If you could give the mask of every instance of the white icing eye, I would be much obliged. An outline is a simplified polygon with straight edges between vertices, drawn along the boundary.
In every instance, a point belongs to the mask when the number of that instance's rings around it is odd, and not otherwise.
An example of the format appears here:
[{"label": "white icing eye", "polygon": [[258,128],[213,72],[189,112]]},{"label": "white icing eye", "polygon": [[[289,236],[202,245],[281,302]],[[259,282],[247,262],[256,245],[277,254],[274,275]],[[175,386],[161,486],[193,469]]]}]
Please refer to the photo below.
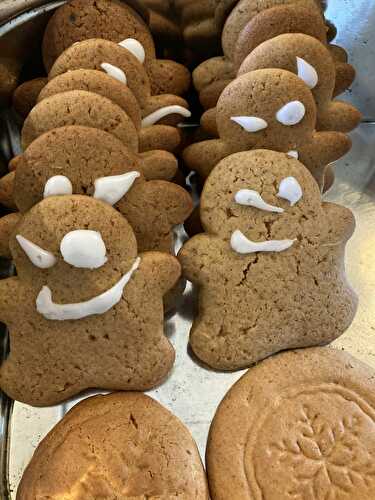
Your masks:
[{"label": "white icing eye", "polygon": [[238,116],[236,117],[231,117],[231,120],[235,122],[241,126],[245,131],[250,132],[256,132],[264,129],[268,127],[267,123],[264,119],[253,116]]},{"label": "white icing eye", "polygon": [[57,260],[55,256],[50,252],[40,247],[29,240],[20,235],[16,235],[16,239],[20,246],[28,257],[32,264],[39,268],[44,269],[50,268],[56,264]]},{"label": "white icing eye", "polygon": [[93,197],[101,200],[112,205],[116,204],[130,189],[135,181],[140,175],[140,173],[136,171],[132,171],[121,175],[109,176],[96,179],[94,183],[95,189]]},{"label": "white icing eye", "polygon": [[45,185],[43,197],[46,198],[51,196],[64,195],[70,195],[73,193],[73,189],[71,181],[65,176],[61,175],[57,175],[48,179]]},{"label": "white icing eye", "polygon": [[278,121],[284,125],[289,126],[295,125],[302,121],[305,115],[305,107],[302,102],[298,101],[291,101],[285,105],[276,113],[276,117]]},{"label": "white icing eye", "polygon": [[284,208],[277,207],[269,204],[264,201],[261,196],[257,191],[246,189],[240,189],[235,195],[235,200],[238,204],[247,206],[251,206],[266,211],[280,213],[284,212]]},{"label": "white icing eye", "polygon": [[105,245],[100,233],[92,230],[74,230],[65,235],[60,244],[60,250],[63,257],[66,262],[74,267],[81,268],[95,269],[104,265],[107,261]]},{"label": "white icing eye", "polygon": [[305,82],[307,86],[311,89],[315,88],[318,83],[318,75],[316,69],[306,61],[300,57],[296,57],[297,61],[298,76]]},{"label": "white icing eye", "polygon": [[299,155],[298,151],[294,150],[291,150],[286,153],[287,155],[296,159],[300,158],[299,157]]},{"label": "white icing eye", "polygon": [[142,119],[142,129],[153,125],[163,118],[171,114],[178,114],[187,118],[191,117],[191,112],[187,109],[181,106],[177,105],[169,105],[171,106],[166,106],[159,109]]},{"label": "white icing eye", "polygon": [[291,247],[295,241],[287,239],[283,240],[271,240],[259,242],[254,242],[250,240],[239,230],[235,230],[232,234],[230,242],[231,247],[234,251],[240,254],[246,254],[258,252],[279,252],[284,251]]},{"label": "white icing eye", "polygon": [[291,206],[295,205],[303,196],[303,192],[301,187],[297,180],[293,177],[288,177],[283,179],[280,183],[279,187],[279,191],[277,195],[280,198],[287,199],[285,200],[289,201]]},{"label": "white icing eye", "polygon": [[132,38],[128,38],[119,43],[119,45],[125,48],[131,52],[140,62],[142,64],[144,63],[145,59],[145,51],[143,45],[137,40]]},{"label": "white icing eye", "polygon": [[116,79],[125,84],[127,84],[127,79],[125,73],[119,68],[109,63],[102,63],[100,66],[108,75]]}]

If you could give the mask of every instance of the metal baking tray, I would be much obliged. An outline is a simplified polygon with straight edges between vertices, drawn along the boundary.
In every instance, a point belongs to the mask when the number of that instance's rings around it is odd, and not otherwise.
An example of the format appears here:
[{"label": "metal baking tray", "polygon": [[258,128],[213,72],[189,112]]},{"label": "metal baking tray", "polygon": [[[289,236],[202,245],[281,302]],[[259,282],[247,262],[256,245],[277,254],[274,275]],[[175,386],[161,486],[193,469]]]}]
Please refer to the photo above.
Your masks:
[{"label": "metal baking tray", "polygon": [[[357,226],[356,232],[348,244],[346,262],[348,276],[360,299],[358,313],[349,330],[334,343],[334,347],[347,350],[375,368],[375,114],[375,33],[372,28],[375,22],[375,3],[368,0],[329,0],[326,15],[338,28],[337,42],[348,50],[350,59],[357,68],[358,74],[356,82],[343,98],[352,102],[364,112],[364,121],[352,135],[353,149],[346,157],[337,163],[335,185],[324,198],[350,207],[355,215]],[[176,349],[176,362],[167,382],[148,393],[168,408],[190,428],[203,458],[209,426],[218,404],[228,390],[243,372],[221,373],[207,369],[194,359],[188,348],[188,336],[192,318],[196,309],[196,295],[189,283],[181,304],[176,313],[165,321],[166,332]],[[4,395],[0,396],[0,499],[15,498],[17,487],[23,471],[39,442],[73,405],[89,393],[58,406],[38,409],[10,400]],[[16,41],[24,43],[31,33],[39,33],[50,11],[63,2],[53,2],[25,13],[0,27],[0,55],[4,56],[4,49]],[[14,154],[18,151],[19,144],[11,113],[3,110],[1,116],[3,121],[1,131],[9,136]],[[0,331],[0,354],[4,359],[8,348],[5,328]],[[9,271],[8,263],[0,261],[0,274]],[[179,230],[180,241],[183,235]]]}]

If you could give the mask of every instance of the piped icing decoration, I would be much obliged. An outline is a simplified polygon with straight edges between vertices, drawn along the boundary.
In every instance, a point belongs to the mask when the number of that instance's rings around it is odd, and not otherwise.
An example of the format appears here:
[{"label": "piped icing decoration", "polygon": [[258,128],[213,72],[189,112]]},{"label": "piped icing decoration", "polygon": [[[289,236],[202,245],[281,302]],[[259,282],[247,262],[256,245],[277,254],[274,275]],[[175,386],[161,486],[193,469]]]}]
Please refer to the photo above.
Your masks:
[{"label": "piped icing decoration", "polygon": [[232,234],[230,242],[231,248],[237,253],[242,254],[246,254],[258,252],[281,252],[286,250],[290,248],[296,240],[291,240],[287,239],[283,240],[271,240],[260,242],[254,242],[250,240],[239,230],[235,230]]},{"label": "piped icing decoration", "polygon": [[125,84],[127,84],[127,79],[125,73],[119,68],[109,63],[104,62],[100,65],[103,70],[110,76],[116,79]]},{"label": "piped icing decoration", "polygon": [[84,302],[68,304],[57,304],[52,301],[52,292],[48,286],[43,286],[36,300],[36,305],[37,311],[47,319],[52,320],[77,320],[89,316],[103,314],[112,308],[121,300],[125,287],[130,280],[134,272],[138,269],[141,260],[138,256],[131,268],[114,286],[103,293],[91,299]]},{"label": "piped icing decoration", "polygon": [[257,191],[246,189],[240,189],[235,195],[235,200],[238,204],[247,206],[251,206],[265,211],[272,212],[280,213],[284,212],[284,209],[280,207],[274,206],[265,202],[261,196]]},{"label": "piped icing decoration", "polygon": [[256,132],[264,129],[268,127],[268,126],[267,122],[263,119],[258,117],[252,116],[234,116],[236,117],[231,117],[231,120],[240,125],[245,131],[250,132]]},{"label": "piped icing decoration", "polygon": [[305,82],[307,86],[311,89],[315,88],[318,83],[318,74],[316,70],[313,66],[303,59],[299,57],[296,57],[297,61],[298,76]]},{"label": "piped icing decoration", "polygon": [[299,155],[298,151],[294,150],[291,150],[286,153],[287,155],[296,159],[300,158],[299,157]]},{"label": "piped icing decoration", "polygon": [[116,204],[131,188],[136,180],[141,174],[137,171],[132,171],[124,174],[97,178],[94,183],[95,189],[93,197],[101,200],[111,205]]},{"label": "piped icing decoration", "polygon": [[298,180],[291,176],[286,178],[285,178],[280,182],[279,189],[277,196],[281,198],[285,199],[290,202],[290,205],[293,206],[302,198],[303,192]]},{"label": "piped icing decoration", "polygon": [[45,250],[21,235],[16,235],[16,239],[18,243],[29,259],[32,263],[34,265],[39,268],[44,269],[50,268],[56,264],[57,260],[55,256],[49,251]]},{"label": "piped icing decoration", "polygon": [[107,261],[105,244],[100,233],[96,231],[88,230],[75,230],[66,234],[61,241],[60,246],[60,251],[66,263],[78,268],[96,269],[104,265]]},{"label": "piped icing decoration", "polygon": [[138,40],[131,38],[129,38],[119,42],[119,45],[128,50],[138,59],[141,64],[143,64],[145,60],[145,51],[143,46]]},{"label": "piped icing decoration", "polygon": [[61,175],[57,175],[48,179],[45,185],[44,190],[43,197],[46,198],[51,196],[64,195],[70,195],[73,193],[73,189],[71,181],[65,176]]},{"label": "piped icing decoration", "polygon": [[166,106],[159,109],[142,119],[142,127],[145,128],[153,125],[163,118],[169,115],[174,114],[178,114],[184,117],[188,118],[191,116],[191,112],[187,109],[181,106],[177,105],[169,105],[171,106]]},{"label": "piped icing decoration", "polygon": [[302,121],[305,115],[305,107],[303,103],[296,100],[297,101],[292,101],[286,104],[276,113],[276,117],[279,122],[284,125],[288,126],[292,126],[297,124]]}]

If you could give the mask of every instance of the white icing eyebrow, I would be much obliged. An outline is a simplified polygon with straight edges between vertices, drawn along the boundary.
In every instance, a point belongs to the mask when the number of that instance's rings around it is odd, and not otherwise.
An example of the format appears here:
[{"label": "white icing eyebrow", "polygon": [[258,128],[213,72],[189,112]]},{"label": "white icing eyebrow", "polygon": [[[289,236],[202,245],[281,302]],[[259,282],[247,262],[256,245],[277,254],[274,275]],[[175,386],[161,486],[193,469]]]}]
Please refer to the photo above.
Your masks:
[{"label": "white icing eyebrow", "polygon": [[92,230],[73,230],[66,234],[61,241],[60,246],[60,251],[63,257],[64,261],[73,266],[78,268],[95,269],[103,266],[107,261],[105,244],[100,233]]},{"label": "white icing eyebrow", "polygon": [[56,264],[57,260],[55,256],[49,251],[45,250],[21,235],[16,235],[16,239],[20,246],[27,256],[32,263],[34,265],[39,268],[44,269],[50,268]]},{"label": "white icing eyebrow", "polygon": [[303,59],[299,57],[296,57],[297,61],[298,76],[305,82],[307,86],[311,89],[315,88],[318,83],[318,74],[316,70],[313,66]]},{"label": "white icing eyebrow", "polygon": [[264,129],[268,127],[267,123],[264,119],[253,116],[235,116],[230,118],[233,121],[241,126],[245,131],[250,132],[256,132]]},{"label": "white icing eyebrow", "polygon": [[119,42],[119,45],[128,50],[138,59],[141,64],[143,64],[145,60],[145,51],[143,46],[138,40],[131,38],[129,38]]},{"label": "white icing eyebrow", "polygon": [[108,63],[103,62],[100,66],[108,75],[112,77],[125,84],[127,84],[127,79],[125,73],[119,68],[109,63]]},{"label": "white icing eyebrow", "polygon": [[284,212],[283,208],[271,205],[265,202],[261,196],[257,191],[246,189],[240,189],[235,195],[235,202],[241,205],[250,206],[263,210],[271,212],[280,213]]},{"label": "white icing eyebrow", "polygon": [[287,239],[283,240],[268,240],[260,242],[254,242],[250,240],[239,230],[235,230],[232,234],[230,242],[231,248],[236,252],[240,254],[246,254],[258,252],[281,252],[286,250],[292,246],[296,240],[291,240]]},{"label": "white icing eyebrow", "polygon": [[276,114],[276,119],[284,125],[289,126],[295,125],[302,121],[305,115],[305,107],[303,103],[297,100],[289,102],[282,107]]},{"label": "white icing eyebrow", "polygon": [[64,195],[69,195],[73,193],[73,189],[71,181],[65,176],[61,175],[57,175],[48,179],[45,185],[44,190],[43,197],[46,198],[51,196]]},{"label": "white icing eyebrow", "polygon": [[286,178],[282,179],[279,186],[279,191],[277,195],[280,198],[287,199],[285,200],[289,201],[291,206],[295,205],[303,196],[303,192],[298,180],[291,176]]},{"label": "white icing eyebrow", "polygon": [[142,129],[153,125],[163,118],[169,115],[174,114],[178,114],[187,118],[191,117],[191,112],[187,109],[181,106],[177,105],[169,105],[171,106],[166,106],[159,109],[142,119]]},{"label": "white icing eyebrow", "polygon": [[140,177],[140,173],[136,171],[132,171],[121,175],[117,175],[98,178],[94,181],[95,191],[93,197],[101,200],[112,205],[116,204],[131,188],[138,177]]}]

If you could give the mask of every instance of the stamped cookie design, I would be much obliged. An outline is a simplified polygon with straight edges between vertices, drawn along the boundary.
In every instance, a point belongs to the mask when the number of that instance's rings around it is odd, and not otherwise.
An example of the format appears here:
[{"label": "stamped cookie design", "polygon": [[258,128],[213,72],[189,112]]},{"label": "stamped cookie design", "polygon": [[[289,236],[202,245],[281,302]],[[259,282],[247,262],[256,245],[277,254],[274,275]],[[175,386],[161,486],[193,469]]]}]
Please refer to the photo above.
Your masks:
[{"label": "stamped cookie design", "polygon": [[204,232],[187,241],[179,254],[184,276],[199,287],[199,313],[193,324],[190,334],[190,344],[195,354],[210,367],[221,370],[232,370],[247,367],[276,352],[290,348],[325,344],[340,336],[350,325],[356,312],[357,298],[347,282],[343,271],[345,246],[354,229],[354,217],[348,209],[331,203],[322,203],[319,190],[310,173],[299,161],[284,154],[263,149],[230,155],[216,166],[206,181],[201,197],[200,216]]},{"label": "stamped cookie design", "polygon": [[66,195],[46,198],[25,214],[11,238],[11,254],[17,270],[17,277],[1,281],[0,318],[9,328],[11,343],[10,354],[1,367],[1,389],[14,399],[36,406],[56,404],[88,388],[144,390],[160,383],[171,369],[175,352],[163,332],[163,297],[176,283],[180,274],[180,267],[176,258],[160,252],[149,252],[138,254],[135,236],[129,224],[123,216],[108,204],[87,196]]},{"label": "stamped cookie design", "polygon": [[217,123],[219,139],[200,142],[187,147],[183,154],[184,161],[191,170],[196,170],[204,179],[220,160],[232,153],[261,148],[284,152],[300,160],[310,171],[322,189],[326,166],[339,158],[350,150],[351,142],[348,136],[343,133],[332,131],[315,132],[317,111],[311,90],[307,86],[296,74],[280,69],[260,69],[240,76],[227,86],[219,100],[217,108]]},{"label": "stamped cookie design", "polygon": [[370,368],[344,352],[326,348],[313,348],[279,354],[250,369],[232,388],[219,407],[211,427],[207,453],[207,461],[211,498],[215,500],[226,500],[230,491],[238,500],[267,498],[274,500],[297,498],[303,500],[321,500],[325,498],[371,500],[375,493],[375,409],[373,373]]},{"label": "stamped cookie design", "polygon": [[156,59],[155,46],[151,33],[147,25],[127,3],[119,0],[73,0],[57,9],[47,25],[43,41],[43,58],[47,72],[49,72],[57,58],[67,49],[75,43],[88,39],[100,38],[115,42],[115,43],[124,42],[124,46],[136,56],[144,66],[151,83],[153,94],[170,94],[182,95],[188,90],[190,82],[190,72],[182,65],[170,60]]}]

